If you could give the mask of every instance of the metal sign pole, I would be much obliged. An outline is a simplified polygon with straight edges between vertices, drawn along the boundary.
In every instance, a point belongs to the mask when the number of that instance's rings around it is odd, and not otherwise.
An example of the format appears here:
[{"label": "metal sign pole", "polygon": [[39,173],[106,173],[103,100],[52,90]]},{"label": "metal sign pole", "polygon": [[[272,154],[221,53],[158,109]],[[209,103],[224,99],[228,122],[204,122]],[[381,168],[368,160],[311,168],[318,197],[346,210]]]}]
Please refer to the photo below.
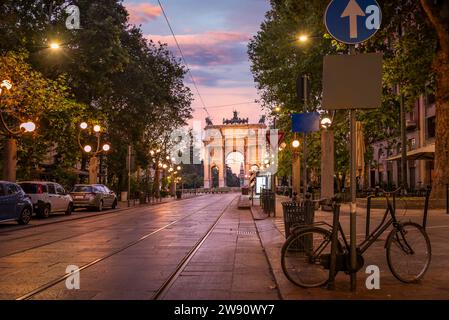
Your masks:
[{"label": "metal sign pole", "polygon": [[[374,35],[380,28],[382,19],[381,8],[376,0],[356,0],[347,1],[331,0],[325,12],[325,22],[326,28],[331,36],[338,41],[349,45],[349,56],[331,56],[324,60],[323,94],[322,105],[325,109],[350,109],[350,138],[351,149],[350,184],[351,194],[350,217],[350,240],[351,290],[356,291],[357,252],[356,247],[356,187],[356,159],[357,153],[356,108],[377,108],[381,107],[382,79],[382,54],[371,54],[355,55],[355,44],[364,42]],[[362,18],[365,23],[359,23]]]},{"label": "metal sign pole", "polygon": [[[350,179],[351,200],[350,211],[350,255],[351,269],[356,271],[357,263],[357,253],[356,249],[357,245],[356,232],[356,191],[357,193],[356,184],[356,171],[357,165],[356,161],[357,155],[357,141],[356,118],[356,110],[352,109],[350,112],[350,117],[351,125],[350,123],[351,137],[351,156]],[[353,271],[350,276],[351,288],[352,291],[356,291],[357,282],[356,279],[357,274]],[[350,54],[354,54],[355,48],[353,45],[350,45]]]},{"label": "metal sign pole", "polygon": [[[308,178],[307,173],[308,175],[307,166],[307,135],[308,134],[304,133],[303,156],[303,166],[304,170],[303,175],[303,201],[305,201],[307,192],[307,182]],[[308,93],[309,89],[308,86],[308,82],[309,78],[308,75],[304,75],[304,113],[306,113],[308,108]]]}]

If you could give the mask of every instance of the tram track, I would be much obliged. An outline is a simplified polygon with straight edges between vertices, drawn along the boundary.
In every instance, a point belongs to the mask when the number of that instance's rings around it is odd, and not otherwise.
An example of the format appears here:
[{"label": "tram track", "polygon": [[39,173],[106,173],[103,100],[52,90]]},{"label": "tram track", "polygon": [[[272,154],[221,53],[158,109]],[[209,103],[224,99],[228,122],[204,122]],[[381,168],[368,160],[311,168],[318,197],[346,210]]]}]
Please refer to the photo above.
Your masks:
[{"label": "tram track", "polygon": [[159,300],[163,299],[166,294],[173,284],[179,277],[185,268],[207,239],[213,231],[225,213],[236,199],[232,200],[220,214],[213,224],[208,230],[206,234],[200,239],[197,242],[191,249],[188,253],[180,262],[173,273],[166,280],[156,292],[152,298],[152,300]]},{"label": "tram track", "polygon": [[[105,217],[105,215],[113,214],[118,213],[123,213],[128,215],[135,214],[141,214],[141,211],[135,211],[141,209],[147,209],[152,208],[153,205],[146,206],[142,205],[137,207],[128,208],[105,212],[105,213],[87,216],[76,218],[77,219],[60,220],[53,222],[37,225],[31,227],[11,230],[0,232],[0,237],[11,231],[16,232],[16,231],[33,229],[37,227],[52,226],[50,225],[66,222],[80,222],[79,226],[82,226],[88,223],[95,223],[104,221],[108,221],[113,218],[122,217],[119,215],[114,215]],[[49,229],[51,230],[46,230],[39,233],[35,233],[16,237],[12,238],[8,238],[7,241],[12,241],[24,239],[48,233],[48,232],[57,231],[57,229]],[[189,198],[187,199],[182,199],[181,201],[189,200],[194,198]],[[157,205],[170,204],[166,202]],[[90,219],[84,223],[83,223],[86,219]],[[78,221],[82,219],[83,221]],[[98,218],[100,219],[93,219]]]},{"label": "tram track", "polygon": [[[236,198],[233,198],[230,202],[220,213],[212,225],[208,230],[205,235],[201,237],[184,258],[180,262],[177,266],[176,269],[161,286],[156,292],[152,299],[156,299],[163,296],[166,290],[170,288],[171,285],[176,279],[190,260],[199,249],[213,230],[228,208],[235,202]],[[78,273],[91,267],[128,249],[144,241],[154,235],[164,230],[168,229],[172,226],[196,214],[209,207],[210,203],[183,217],[169,223],[123,246],[100,258],[94,260],[80,267],[76,272]],[[48,282],[29,292],[15,299],[16,300],[28,300],[48,290],[67,279],[69,277],[74,275],[72,274],[66,274]]]},{"label": "tram track", "polygon": [[[83,236],[92,233],[105,230],[103,226],[99,226],[93,230],[90,230],[66,237],[57,239],[37,245],[24,249],[19,250],[0,256],[0,259],[23,253],[51,245],[57,243]],[[10,241],[18,240],[29,237],[42,235],[52,231],[52,230],[30,235],[7,240]],[[119,222],[107,225],[107,229],[120,225],[123,222]],[[104,218],[100,220],[96,220],[96,222],[106,221],[110,221],[110,218]],[[143,214],[138,211],[136,212],[127,212],[129,215],[134,213]],[[205,207],[195,212],[189,215],[192,215],[204,209]],[[121,218],[121,216],[115,216],[111,218]]]}]

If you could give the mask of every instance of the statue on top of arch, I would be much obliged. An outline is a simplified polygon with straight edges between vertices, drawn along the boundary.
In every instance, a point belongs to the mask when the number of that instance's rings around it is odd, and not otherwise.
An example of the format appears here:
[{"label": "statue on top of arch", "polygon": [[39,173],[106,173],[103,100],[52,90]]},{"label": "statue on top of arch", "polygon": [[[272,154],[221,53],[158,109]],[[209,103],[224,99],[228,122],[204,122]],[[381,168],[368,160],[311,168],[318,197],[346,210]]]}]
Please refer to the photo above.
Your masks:
[{"label": "statue on top of arch", "polygon": [[249,122],[249,118],[243,119],[242,119],[238,117],[238,113],[237,111],[233,111],[233,118],[231,119],[223,119],[223,123],[224,125],[235,124],[248,124]]}]

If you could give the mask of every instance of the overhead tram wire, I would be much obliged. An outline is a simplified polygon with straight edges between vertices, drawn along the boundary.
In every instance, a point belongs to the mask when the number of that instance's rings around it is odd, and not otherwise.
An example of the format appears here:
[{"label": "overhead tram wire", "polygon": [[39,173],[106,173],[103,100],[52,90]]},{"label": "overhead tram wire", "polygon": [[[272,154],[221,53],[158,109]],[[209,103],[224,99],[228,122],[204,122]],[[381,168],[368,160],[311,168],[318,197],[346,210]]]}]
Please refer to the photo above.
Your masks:
[{"label": "overhead tram wire", "polygon": [[[258,102],[252,101],[248,101],[250,102],[245,102],[232,104],[220,105],[213,106],[209,106],[208,109],[213,109],[224,108],[228,107],[244,105],[253,104],[258,104]],[[195,107],[194,108],[195,110]]]},{"label": "overhead tram wire", "polygon": [[203,99],[201,95],[195,80],[193,76],[189,66],[185,58],[183,53],[176,36],[170,22],[162,4],[160,0],[158,0],[158,3],[160,7],[168,26],[176,44],[181,56],[181,58],[186,67],[196,91],[204,110],[209,117],[211,116],[210,115],[205,104]]}]

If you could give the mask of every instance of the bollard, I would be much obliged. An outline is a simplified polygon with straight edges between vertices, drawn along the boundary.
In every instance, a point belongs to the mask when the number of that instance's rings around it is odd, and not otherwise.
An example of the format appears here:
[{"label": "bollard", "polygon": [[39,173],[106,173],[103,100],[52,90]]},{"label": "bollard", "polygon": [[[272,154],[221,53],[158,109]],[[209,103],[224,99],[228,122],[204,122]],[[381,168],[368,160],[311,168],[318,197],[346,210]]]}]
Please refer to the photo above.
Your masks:
[{"label": "bollard", "polygon": [[369,236],[370,232],[370,218],[371,204],[371,200],[373,196],[372,195],[367,197],[367,209],[366,220],[366,224],[365,239],[367,240]]},{"label": "bollard", "polygon": [[338,240],[338,236],[339,226],[338,228],[340,209],[340,205],[335,203],[334,202],[333,206],[333,225],[331,237],[331,252],[330,257],[329,276],[328,287],[327,285],[328,290],[335,290],[335,280],[336,270],[337,256]]},{"label": "bollard", "polygon": [[426,229],[427,221],[428,210],[429,206],[429,202],[431,190],[431,188],[429,185],[427,188],[425,202],[425,206],[424,210],[423,221],[422,225],[424,229]]}]

